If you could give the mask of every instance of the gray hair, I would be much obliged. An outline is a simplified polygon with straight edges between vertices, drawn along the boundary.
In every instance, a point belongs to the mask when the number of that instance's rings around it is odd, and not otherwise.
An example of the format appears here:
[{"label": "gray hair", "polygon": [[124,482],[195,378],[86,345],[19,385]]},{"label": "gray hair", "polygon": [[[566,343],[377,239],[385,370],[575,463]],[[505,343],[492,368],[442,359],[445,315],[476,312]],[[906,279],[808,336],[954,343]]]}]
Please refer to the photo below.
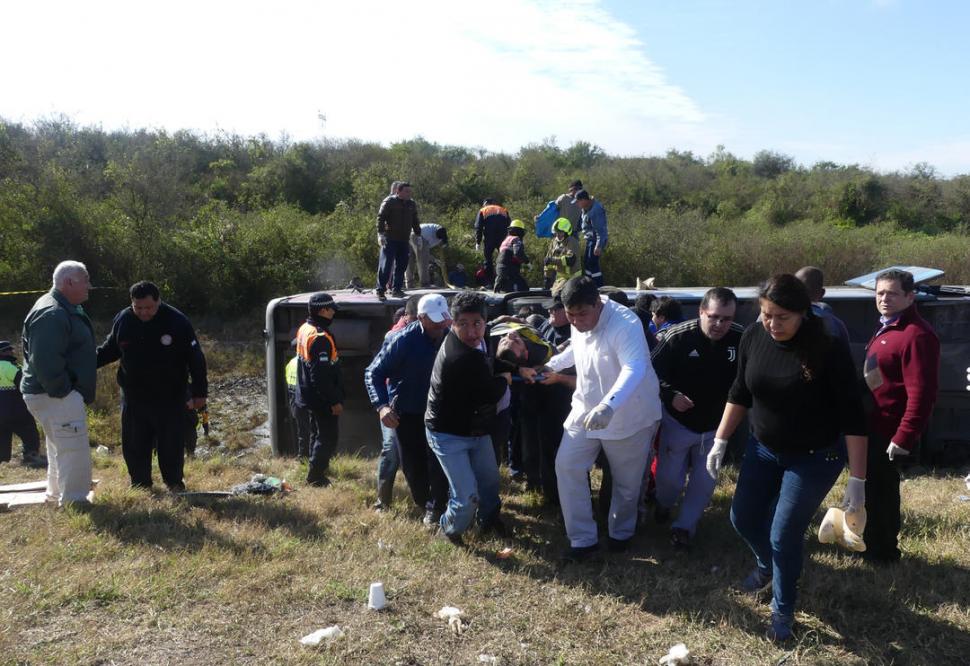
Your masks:
[{"label": "gray hair", "polygon": [[64,284],[67,279],[72,278],[78,275],[83,275],[88,276],[88,272],[85,265],[79,261],[67,260],[59,263],[56,267],[53,273],[53,287],[58,288]]},{"label": "gray hair", "polygon": [[390,189],[390,195],[396,195],[403,181],[398,181],[396,180],[392,182]]}]

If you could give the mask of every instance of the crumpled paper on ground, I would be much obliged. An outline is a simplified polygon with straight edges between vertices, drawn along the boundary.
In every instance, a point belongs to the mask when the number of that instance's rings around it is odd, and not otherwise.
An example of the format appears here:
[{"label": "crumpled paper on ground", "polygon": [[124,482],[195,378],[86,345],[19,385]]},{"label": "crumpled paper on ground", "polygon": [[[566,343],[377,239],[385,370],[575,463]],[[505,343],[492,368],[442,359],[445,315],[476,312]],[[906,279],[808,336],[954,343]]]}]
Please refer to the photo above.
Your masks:
[{"label": "crumpled paper on ground", "polygon": [[328,640],[332,640],[343,637],[344,633],[337,624],[318,630],[301,638],[300,643],[307,646],[315,646],[321,643],[324,639]]},{"label": "crumpled paper on ground", "polygon": [[449,627],[455,635],[461,635],[468,624],[462,621],[465,616],[464,612],[457,608],[452,606],[445,606],[435,613],[436,618],[447,620]]},{"label": "crumpled paper on ground", "polygon": [[678,643],[670,648],[668,654],[660,659],[659,663],[663,666],[686,666],[692,663],[689,651],[684,643]]}]

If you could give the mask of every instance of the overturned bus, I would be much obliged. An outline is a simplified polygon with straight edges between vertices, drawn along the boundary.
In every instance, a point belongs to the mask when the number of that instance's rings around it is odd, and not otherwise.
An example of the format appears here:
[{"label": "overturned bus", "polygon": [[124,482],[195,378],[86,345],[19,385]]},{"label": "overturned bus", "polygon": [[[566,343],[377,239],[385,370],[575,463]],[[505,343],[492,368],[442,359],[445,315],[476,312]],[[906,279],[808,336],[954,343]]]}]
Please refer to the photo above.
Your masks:
[{"label": "overturned bus", "polygon": [[[924,464],[946,464],[970,458],[970,288],[924,284],[943,275],[937,270],[900,266],[913,272],[918,284],[917,304],[921,314],[934,328],[941,341],[940,390],[929,429],[924,435],[919,457]],[[338,451],[357,453],[376,453],[380,448],[381,437],[376,412],[371,408],[364,384],[364,370],[381,346],[386,332],[391,328],[394,311],[403,306],[406,299],[379,300],[373,293],[354,290],[329,290],[341,309],[331,328],[341,356],[346,397],[341,418]],[[290,342],[306,317],[310,292],[274,299],[267,304],[265,327],[268,410],[272,448],[275,455],[296,455],[287,403],[284,369],[293,352]],[[865,345],[880,324],[874,302],[874,273],[847,281],[846,285],[827,288],[825,301],[848,327],[855,366],[861,370]],[[553,300],[549,291],[536,290],[503,294],[484,292],[491,317],[518,312],[523,305],[548,307]],[[652,288],[650,294],[673,297],[681,303],[687,316],[691,317],[708,287]],[[739,302],[736,320],[745,326],[759,317],[756,287],[734,287]],[[413,290],[410,294],[440,293],[449,298],[459,290],[447,289]],[[646,290],[622,289],[632,301]],[[743,427],[734,438],[743,440]]]}]

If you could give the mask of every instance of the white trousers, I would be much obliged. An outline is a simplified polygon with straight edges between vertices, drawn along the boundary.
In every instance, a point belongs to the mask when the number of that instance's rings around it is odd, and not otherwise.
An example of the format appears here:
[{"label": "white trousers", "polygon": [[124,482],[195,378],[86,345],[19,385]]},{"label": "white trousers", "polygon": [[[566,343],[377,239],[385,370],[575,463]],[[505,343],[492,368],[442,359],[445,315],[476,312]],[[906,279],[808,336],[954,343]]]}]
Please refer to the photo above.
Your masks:
[{"label": "white trousers", "polygon": [[41,426],[45,434],[48,462],[47,497],[61,506],[67,503],[85,501],[91,489],[92,479],[92,466],[87,425],[87,416],[82,396],[75,390],[63,398],[54,398],[44,394],[25,394],[24,399],[28,409]]},{"label": "white trousers", "polygon": [[697,433],[687,428],[675,419],[664,409],[660,434],[656,476],[656,498],[658,503],[669,510],[674,507],[683,490],[684,494],[679,514],[672,527],[686,530],[693,536],[700,518],[710,501],[716,485],[716,479],[706,471],[706,458],[713,445],[715,431]]},{"label": "white trousers", "polygon": [[584,429],[567,429],[564,433],[555,461],[560,501],[567,534],[572,547],[585,547],[595,545],[598,541],[597,526],[593,515],[588,476],[601,448],[607,457],[612,475],[612,491],[608,525],[609,536],[618,540],[627,540],[633,537],[636,526],[639,500],[645,469],[649,461],[653,438],[659,424],[659,420],[628,438],[617,440],[590,439]]}]

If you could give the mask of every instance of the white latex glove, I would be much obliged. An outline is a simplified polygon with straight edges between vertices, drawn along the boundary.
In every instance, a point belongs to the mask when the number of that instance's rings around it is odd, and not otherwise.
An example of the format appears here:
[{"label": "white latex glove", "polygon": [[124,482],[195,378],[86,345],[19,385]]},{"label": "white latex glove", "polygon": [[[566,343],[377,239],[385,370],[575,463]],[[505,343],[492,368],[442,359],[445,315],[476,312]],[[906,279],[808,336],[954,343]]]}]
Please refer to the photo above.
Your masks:
[{"label": "white latex glove", "polygon": [[909,451],[899,446],[892,442],[890,444],[886,451],[888,455],[890,462],[894,460],[896,456],[906,456],[910,454]]},{"label": "white latex glove", "polygon": [[723,439],[715,438],[714,443],[710,452],[707,457],[706,466],[708,472],[712,478],[716,479],[720,470],[728,444],[728,439]]},{"label": "white latex glove", "polygon": [[865,507],[865,480],[850,476],[848,482],[844,495],[843,504],[843,509],[848,513],[855,513]]},{"label": "white latex glove", "polygon": [[378,242],[380,247],[386,247],[386,235],[384,234],[378,234]]},{"label": "white latex glove", "polygon": [[476,243],[475,246],[475,251],[478,252],[481,250],[480,244],[478,243]]},{"label": "white latex glove", "polygon": [[584,427],[588,431],[592,431],[605,429],[609,424],[614,414],[613,409],[607,405],[603,404],[599,404],[587,413],[583,420]]}]

